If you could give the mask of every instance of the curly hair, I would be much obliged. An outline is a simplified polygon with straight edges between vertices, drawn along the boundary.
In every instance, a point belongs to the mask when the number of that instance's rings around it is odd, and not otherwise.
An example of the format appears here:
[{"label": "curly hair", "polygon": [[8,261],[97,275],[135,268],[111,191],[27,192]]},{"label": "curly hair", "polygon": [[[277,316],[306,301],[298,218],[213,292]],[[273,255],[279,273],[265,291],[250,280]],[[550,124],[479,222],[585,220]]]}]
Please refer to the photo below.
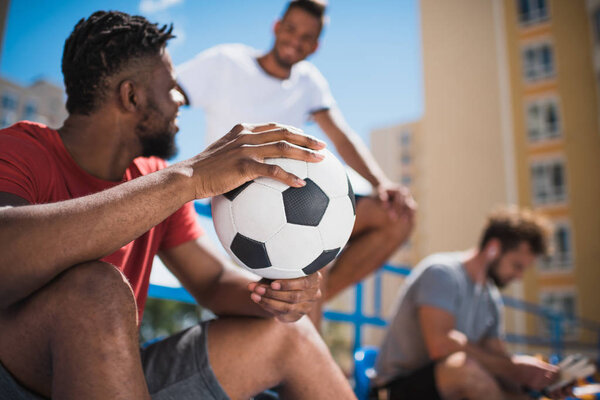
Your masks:
[{"label": "curly hair", "polygon": [[282,19],[284,19],[292,9],[300,9],[308,13],[319,20],[322,28],[324,26],[326,21],[325,14],[327,3],[323,0],[291,0],[287,5],[284,11]]},{"label": "curly hair", "polygon": [[82,19],[77,23],[72,32],[65,42],[62,61],[62,69],[67,96],[66,109],[72,114],[76,113],[88,115],[95,110],[105,97],[107,86],[107,78],[119,72],[132,60],[159,55],[169,39],[174,38],[172,25],[159,27],[151,23],[141,16],[134,16],[118,11],[97,11],[86,19]]},{"label": "curly hair", "polygon": [[516,206],[499,208],[495,210],[488,216],[487,223],[481,238],[479,248],[483,249],[490,240],[495,238],[500,241],[503,252],[512,250],[518,247],[520,243],[524,242],[528,243],[533,253],[537,255],[546,255],[551,251],[550,238],[552,234],[552,227],[550,223],[546,218],[527,209],[520,209]]}]

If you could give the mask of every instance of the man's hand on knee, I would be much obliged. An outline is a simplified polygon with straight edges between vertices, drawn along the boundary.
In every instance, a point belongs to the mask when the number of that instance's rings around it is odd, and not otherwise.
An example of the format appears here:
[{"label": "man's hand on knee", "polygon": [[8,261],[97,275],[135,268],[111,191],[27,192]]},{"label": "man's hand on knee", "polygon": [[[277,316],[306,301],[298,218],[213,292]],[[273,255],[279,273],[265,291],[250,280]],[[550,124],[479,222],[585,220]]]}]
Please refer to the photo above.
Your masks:
[{"label": "man's hand on knee", "polygon": [[314,307],[316,302],[321,298],[320,286],[322,277],[320,271],[308,276],[294,279],[288,279],[276,280],[269,283],[264,281],[249,283],[248,288],[253,292],[251,295],[252,300],[258,304],[264,309],[275,316],[279,320],[283,322],[292,322],[296,321],[309,312]]}]

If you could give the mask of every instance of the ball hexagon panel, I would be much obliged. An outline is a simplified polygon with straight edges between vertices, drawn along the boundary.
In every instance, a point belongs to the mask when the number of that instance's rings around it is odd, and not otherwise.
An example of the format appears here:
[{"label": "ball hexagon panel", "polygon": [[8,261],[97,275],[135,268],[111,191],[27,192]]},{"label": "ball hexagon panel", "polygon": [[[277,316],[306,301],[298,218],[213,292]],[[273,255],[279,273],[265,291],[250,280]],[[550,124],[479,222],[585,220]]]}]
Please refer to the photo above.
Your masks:
[{"label": "ball hexagon panel", "polygon": [[225,248],[229,248],[237,232],[235,228],[231,211],[232,202],[227,198],[224,195],[213,197],[211,204],[213,221],[219,221],[219,224],[214,224],[216,232],[221,242]]},{"label": "ball hexagon panel", "polygon": [[286,221],[282,196],[280,192],[264,185],[253,183],[245,188],[232,202],[232,211],[234,227],[238,233],[257,241],[265,242],[278,231],[279,231]]},{"label": "ball hexagon panel", "polygon": [[[272,159],[267,159],[264,161],[266,164],[277,165],[284,169],[285,171],[293,174],[302,179],[307,178],[307,162],[298,160],[283,158],[274,158]],[[289,188],[289,186],[281,182],[271,178],[261,177],[256,179],[256,182],[280,191],[281,192]]]},{"label": "ball hexagon panel", "polygon": [[264,243],[246,237],[238,233],[235,236],[230,247],[231,250],[239,260],[240,260],[247,266],[252,269],[258,269],[270,267],[271,265]]},{"label": "ball hexagon panel", "polygon": [[296,271],[297,276],[302,276],[301,269],[307,266],[317,258],[323,250],[320,235],[316,227],[286,224],[276,235],[266,242],[266,248],[272,265],[278,269],[292,269]]},{"label": "ball hexagon panel", "polygon": [[341,163],[332,153],[324,149],[319,151],[321,153],[325,155],[325,159],[317,163],[307,163],[308,172],[307,176],[311,179],[331,198],[339,197],[348,193],[347,179],[340,179],[340,177],[346,177],[346,172],[344,167]]},{"label": "ball hexagon panel", "polygon": [[349,238],[353,228],[355,220],[352,203],[348,196],[343,196],[330,200],[330,204],[325,213],[321,222],[318,227],[323,243],[324,250],[340,248],[345,245]]},{"label": "ball hexagon panel", "polygon": [[296,188],[289,188],[282,193],[283,203],[285,209],[285,213],[288,223],[302,225],[317,226],[321,220],[329,204],[329,198],[311,179],[307,178],[305,187]]}]

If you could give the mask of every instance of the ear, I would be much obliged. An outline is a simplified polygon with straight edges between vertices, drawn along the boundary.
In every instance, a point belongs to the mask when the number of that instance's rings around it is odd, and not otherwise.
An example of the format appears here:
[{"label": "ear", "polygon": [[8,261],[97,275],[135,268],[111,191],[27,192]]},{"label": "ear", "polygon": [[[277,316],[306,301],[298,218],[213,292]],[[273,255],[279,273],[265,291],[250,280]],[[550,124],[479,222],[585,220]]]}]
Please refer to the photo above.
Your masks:
[{"label": "ear", "polygon": [[501,244],[499,239],[493,238],[486,244],[484,251],[485,256],[487,260],[494,260],[500,253],[501,248]]},{"label": "ear", "polygon": [[125,80],[120,83],[118,88],[119,92],[119,101],[122,107],[127,111],[134,112],[138,109],[139,103],[139,96],[136,92],[136,86],[134,82],[130,80]]},{"label": "ear", "polygon": [[277,35],[281,25],[281,20],[276,20],[273,25],[273,32],[276,36]]}]

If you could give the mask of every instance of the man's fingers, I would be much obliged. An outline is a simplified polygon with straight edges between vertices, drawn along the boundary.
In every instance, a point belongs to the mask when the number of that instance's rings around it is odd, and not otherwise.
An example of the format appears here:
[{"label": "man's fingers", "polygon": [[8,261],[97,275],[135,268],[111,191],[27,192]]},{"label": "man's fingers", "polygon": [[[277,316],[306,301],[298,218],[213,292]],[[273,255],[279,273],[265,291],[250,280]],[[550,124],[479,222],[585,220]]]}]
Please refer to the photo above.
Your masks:
[{"label": "man's fingers", "polygon": [[261,176],[268,177],[275,179],[291,187],[302,187],[306,185],[306,182],[302,179],[293,174],[289,173],[282,168],[276,165],[265,164],[254,160],[249,160],[245,163],[247,164],[245,174],[250,178],[247,180],[251,180]]},{"label": "man's fingers", "polygon": [[322,277],[321,272],[317,272],[310,275],[303,277],[292,279],[275,280],[270,285],[272,289],[284,291],[307,290],[305,289],[319,288],[321,281]]},{"label": "man's fingers", "polygon": [[258,145],[272,142],[285,141],[295,145],[316,150],[322,149],[326,147],[325,143],[311,136],[305,135],[300,131],[293,130],[293,128],[276,127],[276,128],[267,130],[263,132],[243,134],[238,138],[238,143],[243,144]]},{"label": "man's fingers", "polygon": [[259,304],[264,308],[272,313],[276,315],[288,314],[297,315],[303,315],[309,312],[312,307],[312,304],[306,303],[293,304],[286,302],[270,298],[263,296],[258,297],[254,292],[251,296],[252,300]]},{"label": "man's fingers", "polygon": [[307,302],[313,302],[317,300],[321,297],[321,293],[319,287],[305,290],[286,291],[273,289],[268,286],[259,285],[255,288],[254,292],[264,297],[273,299],[292,304],[295,304]]}]

